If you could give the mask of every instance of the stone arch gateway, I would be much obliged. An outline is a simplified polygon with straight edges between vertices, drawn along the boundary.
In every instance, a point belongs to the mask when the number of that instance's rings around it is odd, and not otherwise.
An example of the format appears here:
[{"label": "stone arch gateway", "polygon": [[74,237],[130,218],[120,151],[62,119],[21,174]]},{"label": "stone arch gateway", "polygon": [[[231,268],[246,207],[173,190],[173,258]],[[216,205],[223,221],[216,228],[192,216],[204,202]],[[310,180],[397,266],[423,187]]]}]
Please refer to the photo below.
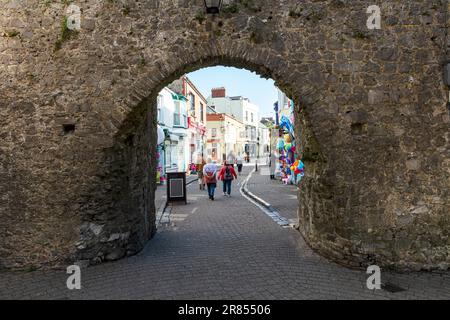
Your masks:
[{"label": "stone arch gateway", "polygon": [[134,1],[75,1],[81,8],[81,31],[61,33],[61,26],[66,8],[62,3],[11,0],[0,2],[0,124],[0,268],[22,268],[28,266],[56,266],[77,260],[104,261],[137,253],[155,232],[154,185],[155,96],[162,87],[184,73],[197,68],[220,64],[243,67],[275,80],[278,86],[296,100],[300,122],[297,130],[308,171],[299,194],[299,230],[310,245],[325,256],[346,265],[357,267],[372,263],[401,269],[448,268],[450,256],[450,138],[446,88],[442,80],[443,66],[448,58],[448,15],[447,0],[382,1],[382,30],[366,30],[366,10],[372,1],[296,1],[290,0],[236,1],[215,18],[205,16],[201,1],[186,0]]}]

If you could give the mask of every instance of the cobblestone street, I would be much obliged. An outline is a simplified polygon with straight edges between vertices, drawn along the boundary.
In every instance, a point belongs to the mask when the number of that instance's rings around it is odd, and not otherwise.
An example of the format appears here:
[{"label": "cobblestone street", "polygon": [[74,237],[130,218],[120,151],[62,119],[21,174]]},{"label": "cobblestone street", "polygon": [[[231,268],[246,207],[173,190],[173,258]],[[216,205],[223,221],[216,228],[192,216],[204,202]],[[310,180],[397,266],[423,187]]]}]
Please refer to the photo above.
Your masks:
[{"label": "cobblestone street", "polygon": [[[366,288],[367,273],[360,271],[350,270],[330,262],[312,252],[307,246],[298,232],[290,227],[281,227],[261,210],[242,196],[238,188],[246,176],[242,175],[234,185],[231,198],[223,197],[219,183],[214,203],[209,200],[205,191],[198,190],[198,184],[194,182],[188,186],[188,204],[175,204],[168,207],[157,234],[138,255],[123,260],[82,269],[82,289],[70,291],[66,287],[67,273],[61,271],[7,272],[0,274],[0,299],[305,299],[450,299],[450,272],[430,272],[402,274],[382,273],[382,282],[402,287],[404,291],[393,293],[383,290],[371,291]],[[295,186],[280,186],[278,181],[264,182],[268,177],[254,173],[247,187],[263,198],[289,219],[295,219]],[[248,166],[243,169],[247,173],[254,168]],[[292,198],[291,207],[287,201]]]}]

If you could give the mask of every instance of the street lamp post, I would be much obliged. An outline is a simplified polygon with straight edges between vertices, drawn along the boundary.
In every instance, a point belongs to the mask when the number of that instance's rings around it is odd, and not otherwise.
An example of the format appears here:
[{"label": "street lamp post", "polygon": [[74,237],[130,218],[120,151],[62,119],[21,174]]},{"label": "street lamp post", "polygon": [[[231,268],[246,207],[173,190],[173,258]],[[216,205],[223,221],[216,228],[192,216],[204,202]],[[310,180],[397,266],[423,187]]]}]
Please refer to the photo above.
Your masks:
[{"label": "street lamp post", "polygon": [[255,171],[258,172],[258,168],[259,156],[259,145],[260,145],[259,141],[260,141],[259,135],[258,133],[257,142],[257,149],[256,151],[257,155],[255,163]]}]

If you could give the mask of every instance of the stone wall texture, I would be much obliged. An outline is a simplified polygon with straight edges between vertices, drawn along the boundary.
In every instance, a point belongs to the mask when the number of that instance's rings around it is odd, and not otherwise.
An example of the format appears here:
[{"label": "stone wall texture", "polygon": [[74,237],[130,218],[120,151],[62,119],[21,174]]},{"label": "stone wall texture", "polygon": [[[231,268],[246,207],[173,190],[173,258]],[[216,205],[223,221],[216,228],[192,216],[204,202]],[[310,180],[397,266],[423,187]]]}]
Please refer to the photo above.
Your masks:
[{"label": "stone wall texture", "polygon": [[[81,9],[81,31],[68,33],[62,26],[69,1],[0,0],[0,268],[58,267],[77,260],[88,260],[93,264],[137,253],[155,232],[154,180],[156,128],[155,98],[160,89],[186,72],[218,64],[245,68],[272,79],[298,104],[298,131],[307,172],[299,193],[299,230],[312,247],[327,257],[349,266],[359,267],[374,263],[387,267],[406,269],[448,268],[450,261],[450,125],[446,86],[443,81],[443,64],[450,58],[448,47],[448,2],[441,0],[375,1],[351,0],[253,0],[230,1],[218,17],[204,15],[203,0],[140,0],[74,1]],[[382,30],[367,30],[367,8],[373,4],[381,6]]]}]

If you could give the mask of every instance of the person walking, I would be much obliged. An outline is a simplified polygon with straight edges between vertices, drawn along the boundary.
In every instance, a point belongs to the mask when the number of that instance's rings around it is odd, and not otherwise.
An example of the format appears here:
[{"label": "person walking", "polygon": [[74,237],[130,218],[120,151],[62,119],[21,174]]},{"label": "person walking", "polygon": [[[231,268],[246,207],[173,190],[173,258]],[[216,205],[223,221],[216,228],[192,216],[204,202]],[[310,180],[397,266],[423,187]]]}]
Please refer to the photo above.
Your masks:
[{"label": "person walking", "polygon": [[270,173],[270,178],[271,180],[275,179],[276,161],[276,157],[274,151],[272,151],[270,155],[269,161]]},{"label": "person walking", "polygon": [[235,155],[233,151],[230,151],[226,159],[226,162],[234,168],[234,166],[236,159]]},{"label": "person walking", "polygon": [[223,181],[223,192],[224,196],[226,196],[230,197],[231,195],[231,189],[232,181],[237,178],[236,172],[235,171],[232,165],[225,161],[224,165],[221,169],[218,176],[218,179]]},{"label": "person walking", "polygon": [[240,152],[239,154],[238,152],[238,156],[236,158],[236,162],[239,176],[240,175],[241,175],[243,164],[243,159]]},{"label": "person walking", "polygon": [[203,174],[205,182],[207,186],[209,198],[210,200],[214,200],[214,195],[217,184],[217,180],[216,176],[217,172],[217,168],[216,164],[212,162],[210,158],[208,158],[207,163],[204,167],[203,170]]},{"label": "person walking", "polygon": [[205,190],[205,182],[204,178],[203,169],[206,164],[206,163],[203,156],[199,156],[197,160],[196,168],[198,177],[198,181],[200,190]]}]

